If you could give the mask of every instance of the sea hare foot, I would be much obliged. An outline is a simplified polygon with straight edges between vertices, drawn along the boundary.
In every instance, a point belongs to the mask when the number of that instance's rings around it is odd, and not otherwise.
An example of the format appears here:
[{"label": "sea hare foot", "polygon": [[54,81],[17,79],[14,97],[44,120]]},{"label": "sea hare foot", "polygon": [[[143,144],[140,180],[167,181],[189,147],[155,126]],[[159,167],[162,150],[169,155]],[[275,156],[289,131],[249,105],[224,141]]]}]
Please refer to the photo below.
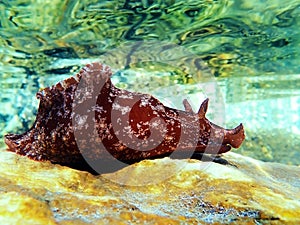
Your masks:
[{"label": "sea hare foot", "polygon": [[37,97],[40,101],[37,117],[31,129],[22,134],[9,134],[4,137],[9,150],[36,160],[49,160],[54,163],[66,164],[77,168],[91,160],[101,162],[112,158],[127,163],[133,163],[145,159],[153,159],[171,155],[175,157],[190,157],[195,153],[221,154],[229,151],[231,147],[238,148],[242,143],[245,137],[242,124],[233,129],[225,129],[214,124],[205,117],[208,106],[208,98],[202,104],[196,114],[186,99],[183,103],[186,111],[178,110],[165,106],[157,99],[150,95],[122,90],[113,85],[110,78],[112,74],[108,66],[99,63],[87,64],[75,77],[69,78],[37,93]]}]

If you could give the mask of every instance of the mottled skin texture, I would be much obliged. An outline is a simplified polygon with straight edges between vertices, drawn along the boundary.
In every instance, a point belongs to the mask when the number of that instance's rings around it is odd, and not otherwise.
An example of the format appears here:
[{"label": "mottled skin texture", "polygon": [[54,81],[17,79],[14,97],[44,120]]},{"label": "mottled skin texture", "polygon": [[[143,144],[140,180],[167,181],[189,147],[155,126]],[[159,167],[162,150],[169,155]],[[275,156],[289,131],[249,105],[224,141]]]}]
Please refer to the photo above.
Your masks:
[{"label": "mottled skin texture", "polygon": [[105,160],[110,155],[123,162],[132,163],[145,159],[152,159],[171,155],[179,158],[190,157],[195,153],[221,154],[229,151],[231,147],[238,148],[245,138],[242,124],[233,129],[224,129],[210,122],[205,116],[208,105],[208,99],[201,104],[199,111],[195,113],[186,99],[183,103],[186,111],[169,108],[165,106],[153,96],[119,89],[114,86],[110,79],[111,73],[110,68],[99,63],[94,63],[86,66],[74,77],[69,78],[51,87],[46,88],[37,94],[40,103],[36,120],[31,129],[21,135],[9,134],[4,137],[9,150],[36,160],[49,160],[54,163],[66,164],[75,167],[85,163],[81,153],[86,157],[96,160],[101,159]]}]

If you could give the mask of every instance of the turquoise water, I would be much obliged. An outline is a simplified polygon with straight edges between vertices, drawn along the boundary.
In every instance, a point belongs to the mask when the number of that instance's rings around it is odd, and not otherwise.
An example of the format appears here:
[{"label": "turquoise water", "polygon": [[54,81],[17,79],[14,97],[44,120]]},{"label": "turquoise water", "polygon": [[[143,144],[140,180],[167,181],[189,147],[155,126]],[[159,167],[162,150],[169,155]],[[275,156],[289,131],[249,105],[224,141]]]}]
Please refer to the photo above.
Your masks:
[{"label": "turquoise water", "polygon": [[[177,85],[177,95],[185,94],[198,101],[194,94],[202,79],[191,80],[182,66],[183,62],[180,58],[177,65],[169,67],[164,64],[160,64],[161,56],[155,55],[158,50],[150,45],[137,50],[140,42],[152,42],[164,49],[171,44],[178,46],[193,54],[190,66],[201,60],[206,65],[205,70],[216,85],[222,96],[226,110],[222,112],[225,126],[232,127],[242,122],[246,129],[247,139],[241,148],[235,152],[267,161],[274,161],[289,164],[299,164],[300,150],[300,69],[299,65],[300,59],[300,0],[288,1],[271,0],[237,1],[222,0],[184,1],[67,1],[56,0],[48,1],[23,1],[0,1],[0,145],[4,148],[3,135],[7,133],[21,133],[30,128],[34,120],[38,105],[35,94],[39,90],[75,74],[83,64],[100,59],[104,62],[107,58],[114,70],[123,66],[119,65],[128,64],[127,70],[116,74],[113,79],[116,85],[124,88],[157,94],[161,98],[176,94],[162,91],[166,87]],[[157,61],[153,64],[139,64],[134,62],[133,52],[140,57]],[[173,104],[179,107],[180,103],[173,100]],[[199,107],[200,102],[194,102],[195,107]],[[177,47],[171,54],[178,54]],[[218,119],[211,115],[213,121]],[[214,107],[213,101],[209,107]]]}]

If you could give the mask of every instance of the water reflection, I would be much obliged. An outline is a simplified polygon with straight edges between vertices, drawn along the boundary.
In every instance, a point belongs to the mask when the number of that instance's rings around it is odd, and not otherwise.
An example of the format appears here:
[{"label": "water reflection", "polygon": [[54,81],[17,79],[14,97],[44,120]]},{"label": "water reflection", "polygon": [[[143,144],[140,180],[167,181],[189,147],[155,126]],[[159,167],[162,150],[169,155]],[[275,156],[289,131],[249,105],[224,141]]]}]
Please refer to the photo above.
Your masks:
[{"label": "water reflection", "polygon": [[[228,112],[226,116],[229,125],[241,120],[248,126],[248,140],[241,152],[267,160],[298,164],[297,159],[300,153],[298,133],[300,128],[299,120],[299,72],[299,30],[300,0],[293,0],[288,2],[276,0],[262,1],[241,0],[232,2],[227,0],[215,1],[177,1],[173,0],[159,1],[116,1],[62,1],[58,0],[37,2],[27,1],[11,1],[5,0],[0,2],[0,132],[0,137],[7,132],[22,132],[30,127],[34,119],[38,102],[34,95],[38,90],[74,74],[84,64],[97,59],[121,45],[130,45],[143,40],[154,40],[165,41],[182,46],[195,54],[208,65],[222,90]],[[185,85],[189,81],[183,76],[170,73],[168,79],[178,81]],[[128,57],[122,53],[113,55],[116,64],[122,62]],[[116,80],[120,86],[130,86],[130,79]],[[143,80],[136,79],[133,88],[143,86]],[[161,85],[153,79],[152,85]],[[278,154],[281,152],[288,152],[288,154]]]}]

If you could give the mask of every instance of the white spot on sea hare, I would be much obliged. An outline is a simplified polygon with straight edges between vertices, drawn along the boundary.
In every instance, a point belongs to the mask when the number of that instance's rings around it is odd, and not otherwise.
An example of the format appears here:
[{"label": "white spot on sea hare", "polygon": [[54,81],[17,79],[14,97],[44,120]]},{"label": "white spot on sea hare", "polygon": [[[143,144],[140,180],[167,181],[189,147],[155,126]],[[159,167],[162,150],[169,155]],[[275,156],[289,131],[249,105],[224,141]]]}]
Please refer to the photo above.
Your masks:
[{"label": "white spot on sea hare", "polygon": [[115,110],[121,111],[122,115],[124,115],[129,112],[130,112],[131,108],[128,106],[122,106],[117,103],[113,103],[112,107],[114,111]]},{"label": "white spot on sea hare", "polygon": [[84,126],[87,120],[87,117],[89,116],[85,115],[76,115],[75,118],[75,122],[77,123],[77,127],[78,129],[82,129]]}]

